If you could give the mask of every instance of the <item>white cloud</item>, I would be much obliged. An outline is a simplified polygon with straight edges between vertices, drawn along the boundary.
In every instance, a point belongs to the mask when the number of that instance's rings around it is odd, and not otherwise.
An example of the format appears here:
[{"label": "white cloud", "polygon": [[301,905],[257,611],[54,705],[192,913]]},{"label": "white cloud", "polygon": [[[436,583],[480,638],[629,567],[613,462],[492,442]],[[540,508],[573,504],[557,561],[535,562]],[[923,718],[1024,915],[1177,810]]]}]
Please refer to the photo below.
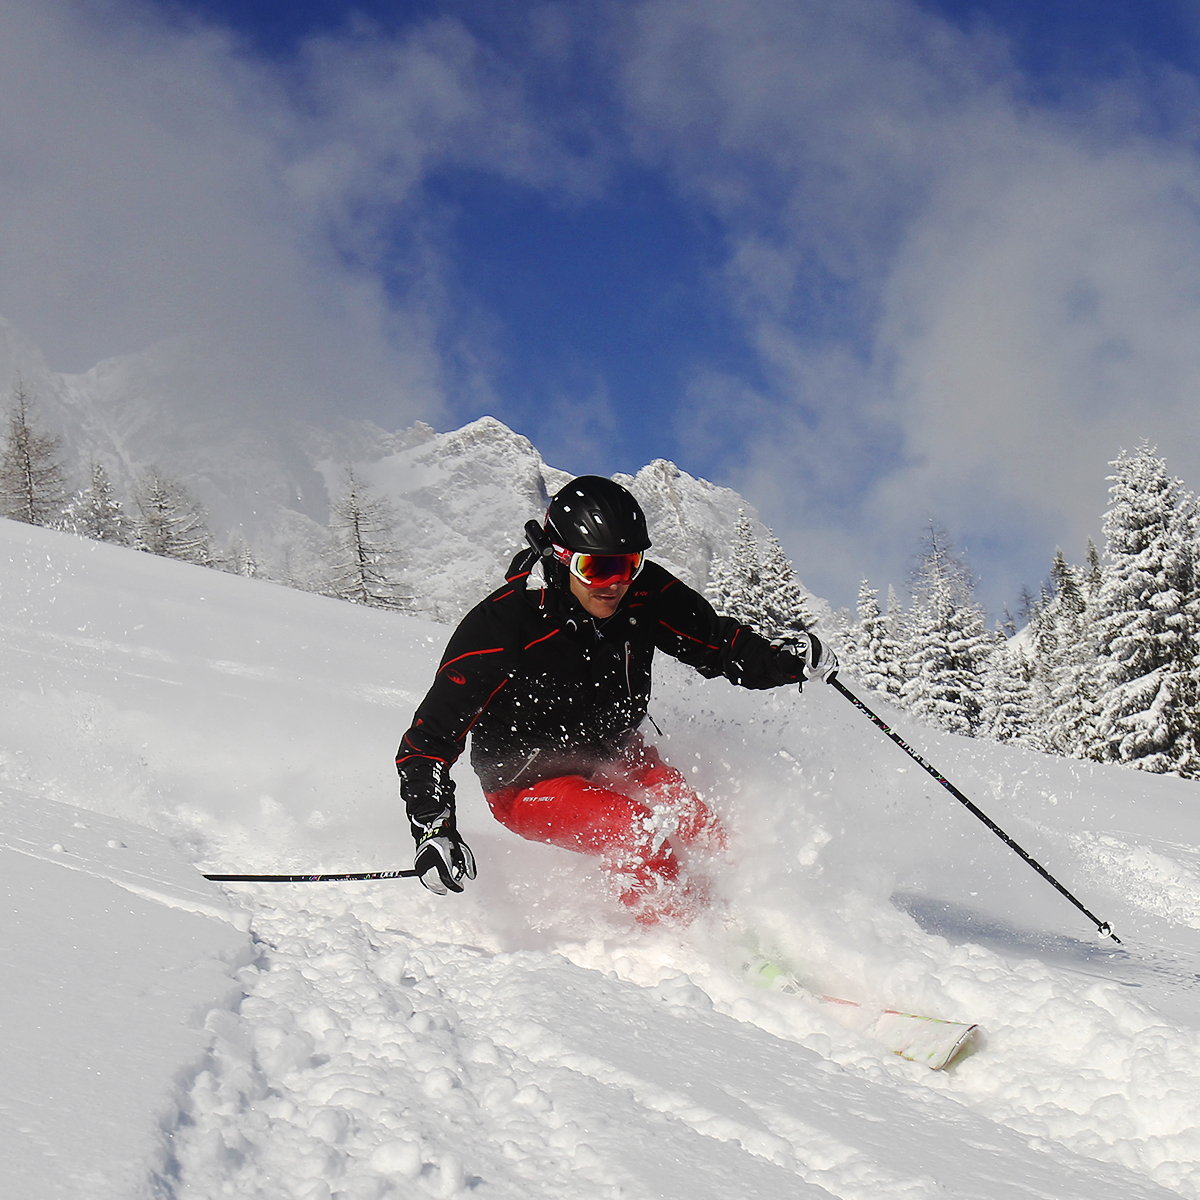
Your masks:
[{"label": "white cloud", "polygon": [[930,494],[953,492],[973,514],[1009,496],[1030,496],[1059,523],[1062,537],[1079,541],[1095,524],[1105,464],[1120,447],[1147,437],[1169,443],[1176,467],[1200,478],[1200,274],[1200,170],[1189,154],[1144,144],[1114,145],[1099,153],[1046,133],[1003,161],[979,165],[953,182],[915,226],[890,279],[880,341],[897,356],[896,390],[910,445],[926,464],[911,471],[907,479]]},{"label": "white cloud", "polygon": [[1196,93],[1194,80],[1152,73],[1097,93],[1071,115],[1036,110],[994,36],[965,36],[909,3],[657,2],[642,6],[627,60],[626,90],[643,154],[669,168],[682,189],[723,220],[729,244],[724,287],[762,367],[759,385],[717,386],[700,370],[686,417],[702,432],[744,424],[745,444],[730,436],[729,473],[784,535],[807,582],[848,602],[858,573],[901,583],[921,526],[933,514],[965,542],[994,606],[1045,574],[1056,542],[1078,558],[1088,535],[1098,534],[1108,459],[1145,436],[1160,444],[1174,470],[1200,487],[1200,162],[1187,140],[1139,130],[1151,86],[1177,106]]},{"label": "white cloud", "polygon": [[572,169],[527,119],[519,87],[455,21],[434,21],[392,38],[368,29],[309,43],[299,63],[287,69],[251,60],[226,34],[198,25],[167,24],[153,8],[130,2],[104,6],[102,19],[68,0],[12,0],[0,8],[0,299],[0,310],[44,347],[52,367],[72,371],[175,335],[205,335],[225,345],[236,370],[228,385],[242,404],[249,389],[269,405],[343,407],[397,426],[417,414],[436,419],[447,391],[446,360],[437,343],[451,307],[440,217],[420,194],[429,173],[450,163],[471,165],[537,183],[553,177],[572,187]]},{"label": "white cloud", "polygon": [[[452,19],[433,20],[388,37],[366,27],[312,41],[289,67],[254,61],[227,36],[198,25],[169,24],[133,0],[106,5],[102,22],[69,0],[10,0],[0,12],[0,313],[31,334],[56,369],[72,371],[177,334],[205,335],[224,347],[226,402],[371,415],[387,426],[448,416],[447,395],[519,407],[523,399],[494,395],[501,314],[484,312],[458,289],[451,256],[448,212],[432,202],[426,182],[445,167],[478,170],[559,195],[596,195],[619,176],[605,174],[623,151],[663,171],[724,238],[724,265],[712,282],[755,357],[754,373],[698,362],[677,423],[698,458],[718,462],[779,531],[810,586],[847,601],[860,574],[900,582],[921,527],[932,514],[965,542],[995,606],[1045,573],[1056,543],[1076,557],[1099,527],[1107,459],[1146,436],[1159,444],[1173,470],[1200,487],[1200,166],[1187,136],[1144,133],[1142,118],[1168,105],[1173,121],[1196,104],[1196,81],[1147,66],[1135,80],[1079,99],[1072,114],[1038,111],[994,34],[958,32],[908,0],[652,0],[637,6],[532,6],[500,56]],[[608,447],[618,434],[601,378],[589,374],[543,431],[564,455],[580,441]],[[619,80],[624,111],[602,110],[608,70]]]}]

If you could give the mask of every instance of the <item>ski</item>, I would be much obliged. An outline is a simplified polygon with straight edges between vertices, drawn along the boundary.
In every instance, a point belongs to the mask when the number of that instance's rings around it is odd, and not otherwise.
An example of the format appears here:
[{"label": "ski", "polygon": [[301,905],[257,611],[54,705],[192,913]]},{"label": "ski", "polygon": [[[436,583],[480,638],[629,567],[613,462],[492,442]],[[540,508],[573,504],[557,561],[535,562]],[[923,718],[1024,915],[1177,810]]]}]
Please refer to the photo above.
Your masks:
[{"label": "ski", "polygon": [[813,992],[807,988],[783,965],[765,956],[757,955],[743,965],[743,976],[756,987],[805,996],[835,1007],[839,1023],[879,1042],[896,1055],[936,1070],[948,1069],[978,1049],[983,1038],[980,1025],[924,1016],[888,1009],[874,1009],[856,1002]]}]

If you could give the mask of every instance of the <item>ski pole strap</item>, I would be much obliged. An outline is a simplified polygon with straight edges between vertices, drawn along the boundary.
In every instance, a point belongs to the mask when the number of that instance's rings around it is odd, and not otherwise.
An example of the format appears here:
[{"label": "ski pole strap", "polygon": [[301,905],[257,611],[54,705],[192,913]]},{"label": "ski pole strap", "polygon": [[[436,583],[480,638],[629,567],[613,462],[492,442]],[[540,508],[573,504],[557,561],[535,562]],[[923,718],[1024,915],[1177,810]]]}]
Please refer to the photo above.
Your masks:
[{"label": "ski pole strap", "polygon": [[387,871],[314,874],[205,874],[204,878],[212,881],[225,882],[286,882],[290,883],[309,882],[380,880],[417,877],[418,872],[412,869]]},{"label": "ski pole strap", "polygon": [[1100,935],[1109,937],[1118,944],[1122,942],[1113,932],[1110,924],[1097,917],[990,818],[899,736],[876,714],[834,676],[827,681],[871,720],[874,724],[955,797],[963,805],[1090,920],[1095,924]]}]

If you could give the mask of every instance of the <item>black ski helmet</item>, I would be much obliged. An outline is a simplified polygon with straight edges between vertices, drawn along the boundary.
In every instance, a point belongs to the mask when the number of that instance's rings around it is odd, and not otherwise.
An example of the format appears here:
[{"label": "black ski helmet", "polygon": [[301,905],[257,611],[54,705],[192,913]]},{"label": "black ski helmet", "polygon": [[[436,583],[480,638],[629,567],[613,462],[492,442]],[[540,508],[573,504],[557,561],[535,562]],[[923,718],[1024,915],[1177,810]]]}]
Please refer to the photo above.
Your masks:
[{"label": "black ski helmet", "polygon": [[549,541],[573,551],[604,555],[641,552],[650,547],[645,516],[638,502],[627,489],[607,478],[589,475],[573,479],[553,497],[547,510],[544,531]]}]

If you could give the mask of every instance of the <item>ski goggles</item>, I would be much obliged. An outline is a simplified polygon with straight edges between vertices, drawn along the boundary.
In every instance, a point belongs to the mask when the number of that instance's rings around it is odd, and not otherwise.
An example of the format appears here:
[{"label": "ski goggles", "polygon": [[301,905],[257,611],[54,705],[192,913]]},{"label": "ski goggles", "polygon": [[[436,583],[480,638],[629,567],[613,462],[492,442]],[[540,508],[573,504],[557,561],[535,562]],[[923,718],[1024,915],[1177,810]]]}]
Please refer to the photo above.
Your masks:
[{"label": "ski goggles", "polygon": [[610,555],[600,555],[573,551],[554,544],[553,552],[556,559],[568,567],[571,573],[590,588],[602,588],[618,584],[628,584],[640,573],[645,561],[645,554],[640,552]]}]

